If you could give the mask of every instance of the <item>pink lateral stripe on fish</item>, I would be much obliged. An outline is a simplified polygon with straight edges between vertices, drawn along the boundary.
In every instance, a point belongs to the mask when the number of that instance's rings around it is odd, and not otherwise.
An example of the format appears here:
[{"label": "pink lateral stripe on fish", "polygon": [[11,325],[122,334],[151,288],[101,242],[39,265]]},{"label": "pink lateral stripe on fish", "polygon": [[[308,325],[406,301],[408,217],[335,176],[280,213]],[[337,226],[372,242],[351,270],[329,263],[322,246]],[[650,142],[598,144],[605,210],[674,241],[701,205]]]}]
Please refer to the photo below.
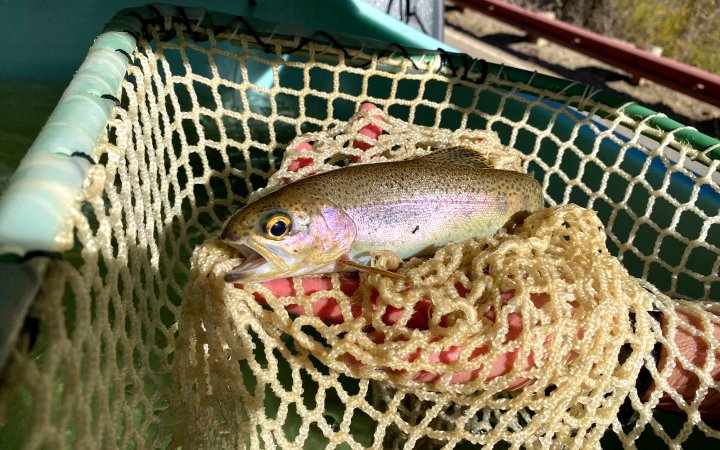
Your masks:
[{"label": "pink lateral stripe on fish", "polygon": [[428,254],[445,244],[493,234],[520,213],[530,213],[542,207],[542,190],[537,181],[525,173],[489,168],[479,154],[468,148],[454,146],[423,157],[403,161],[356,165],[320,174],[291,183],[247,205],[232,216],[225,227],[221,239],[238,250],[246,260],[225,275],[228,282],[257,282],[278,278],[358,269],[368,265],[372,254],[389,250],[404,259],[414,256]]}]

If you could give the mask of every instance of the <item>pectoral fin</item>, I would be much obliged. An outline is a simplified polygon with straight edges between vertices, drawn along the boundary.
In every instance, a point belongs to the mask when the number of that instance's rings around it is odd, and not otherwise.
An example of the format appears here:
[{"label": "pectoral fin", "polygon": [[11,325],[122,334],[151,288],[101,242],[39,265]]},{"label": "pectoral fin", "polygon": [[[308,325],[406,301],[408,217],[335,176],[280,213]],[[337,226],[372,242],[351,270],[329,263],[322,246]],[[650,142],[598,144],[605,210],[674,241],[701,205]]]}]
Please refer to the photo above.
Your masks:
[{"label": "pectoral fin", "polygon": [[435,151],[418,159],[420,161],[428,161],[447,164],[468,166],[478,168],[490,169],[492,167],[486,157],[480,153],[468,147],[462,146],[456,146]]},{"label": "pectoral fin", "polygon": [[339,262],[344,265],[357,269],[357,270],[380,275],[386,277],[396,279],[407,279],[402,275],[381,269],[376,268],[358,263],[347,259],[341,259]]}]

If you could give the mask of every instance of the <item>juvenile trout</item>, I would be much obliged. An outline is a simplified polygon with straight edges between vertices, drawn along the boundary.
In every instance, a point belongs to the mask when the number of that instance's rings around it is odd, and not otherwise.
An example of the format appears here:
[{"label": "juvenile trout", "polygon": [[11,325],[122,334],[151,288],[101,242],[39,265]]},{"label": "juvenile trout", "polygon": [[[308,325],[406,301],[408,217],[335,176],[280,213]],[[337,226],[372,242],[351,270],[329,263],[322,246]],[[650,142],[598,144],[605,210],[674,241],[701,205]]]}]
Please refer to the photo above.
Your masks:
[{"label": "juvenile trout", "polygon": [[243,263],[228,272],[225,278],[227,282],[254,282],[283,277],[325,273],[344,270],[373,270],[367,266],[373,253],[390,250],[403,259],[429,253],[445,244],[493,234],[511,220],[516,214],[535,211],[543,205],[541,186],[531,176],[518,172],[489,168],[475,151],[461,147],[453,147],[418,158],[396,162],[356,165],[316,175],[287,185],[247,205],[232,216],[224,228],[221,239],[238,250],[245,259]]}]

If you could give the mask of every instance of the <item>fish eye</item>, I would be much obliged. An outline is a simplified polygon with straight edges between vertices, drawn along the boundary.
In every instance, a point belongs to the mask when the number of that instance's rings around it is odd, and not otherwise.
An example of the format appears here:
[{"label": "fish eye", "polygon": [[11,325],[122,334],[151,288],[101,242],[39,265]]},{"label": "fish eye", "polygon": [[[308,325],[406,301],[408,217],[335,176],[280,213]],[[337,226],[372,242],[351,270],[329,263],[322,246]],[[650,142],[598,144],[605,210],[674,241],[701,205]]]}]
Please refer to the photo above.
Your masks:
[{"label": "fish eye", "polygon": [[265,223],[264,229],[267,237],[274,240],[279,240],[285,237],[289,233],[291,226],[291,219],[287,216],[283,214],[277,214],[268,218]]}]

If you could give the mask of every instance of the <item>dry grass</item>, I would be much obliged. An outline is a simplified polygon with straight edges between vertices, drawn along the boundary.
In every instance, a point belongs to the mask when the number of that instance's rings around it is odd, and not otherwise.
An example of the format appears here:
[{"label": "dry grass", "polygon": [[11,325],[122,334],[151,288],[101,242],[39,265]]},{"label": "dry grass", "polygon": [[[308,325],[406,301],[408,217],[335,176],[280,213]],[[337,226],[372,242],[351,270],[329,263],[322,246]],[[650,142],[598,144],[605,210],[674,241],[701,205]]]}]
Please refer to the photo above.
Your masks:
[{"label": "dry grass", "polygon": [[717,50],[720,45],[720,28],[716,25],[720,17],[720,1],[716,0],[509,0],[516,4],[537,9],[554,11],[560,19],[592,30],[600,33],[631,42],[641,47],[652,45],[662,47],[664,56],[716,73],[720,73],[720,54]]}]

